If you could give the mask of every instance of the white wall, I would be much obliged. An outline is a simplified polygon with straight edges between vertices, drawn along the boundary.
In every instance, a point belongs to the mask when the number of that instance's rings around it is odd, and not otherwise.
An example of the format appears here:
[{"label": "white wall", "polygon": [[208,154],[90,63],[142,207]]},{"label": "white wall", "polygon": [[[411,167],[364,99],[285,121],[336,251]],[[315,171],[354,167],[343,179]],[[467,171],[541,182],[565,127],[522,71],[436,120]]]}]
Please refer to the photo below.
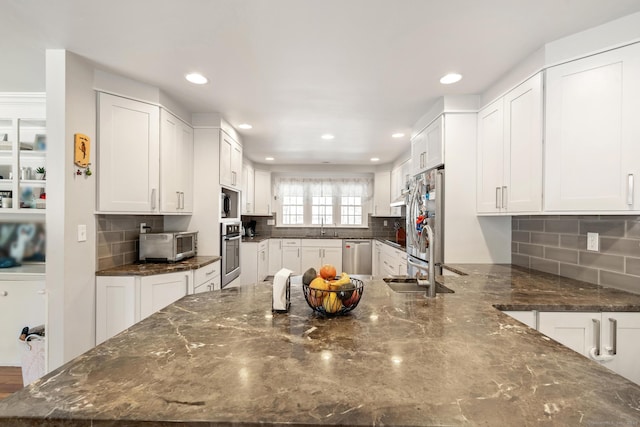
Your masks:
[{"label": "white wall", "polygon": [[[76,168],[73,163],[74,133],[83,133],[91,138],[91,164],[95,167],[96,122],[95,95],[93,88],[93,66],[82,58],[66,50],[46,50],[47,120],[48,131],[47,164],[47,267],[46,278],[48,297],[48,320],[47,324],[49,369],[54,369],[94,346],[95,342],[95,232],[95,174],[89,177],[75,175]],[[87,226],[87,241],[77,242],[77,227],[80,223]]]}]

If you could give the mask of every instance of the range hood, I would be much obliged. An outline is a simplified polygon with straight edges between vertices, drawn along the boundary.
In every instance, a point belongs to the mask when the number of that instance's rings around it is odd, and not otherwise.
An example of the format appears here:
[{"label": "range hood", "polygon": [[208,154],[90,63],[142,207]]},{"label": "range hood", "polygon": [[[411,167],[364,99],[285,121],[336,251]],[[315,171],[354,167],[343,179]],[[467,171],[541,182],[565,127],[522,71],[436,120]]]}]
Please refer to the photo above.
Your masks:
[{"label": "range hood", "polygon": [[401,195],[392,201],[390,203],[390,207],[398,207],[405,206],[407,202],[406,197],[407,199],[407,195],[408,191],[409,190],[403,189]]}]

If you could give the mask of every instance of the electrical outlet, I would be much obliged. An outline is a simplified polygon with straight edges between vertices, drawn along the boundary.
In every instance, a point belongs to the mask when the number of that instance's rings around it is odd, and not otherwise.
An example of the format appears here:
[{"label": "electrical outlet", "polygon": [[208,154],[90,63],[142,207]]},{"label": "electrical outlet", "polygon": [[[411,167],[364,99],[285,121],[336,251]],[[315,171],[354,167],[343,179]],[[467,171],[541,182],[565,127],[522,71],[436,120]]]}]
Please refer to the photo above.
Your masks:
[{"label": "electrical outlet", "polygon": [[275,220],[273,219],[268,219],[267,221],[267,225],[270,225],[271,226],[275,225]]},{"label": "electrical outlet", "polygon": [[146,228],[146,223],[141,223],[140,226],[140,234],[145,234],[146,232],[145,226]]},{"label": "electrical outlet", "polygon": [[593,251],[598,252],[599,250],[599,234],[597,233],[588,232],[587,235],[587,250],[589,251]]},{"label": "electrical outlet", "polygon": [[387,220],[384,220],[383,225],[385,226],[389,225],[388,224]]}]

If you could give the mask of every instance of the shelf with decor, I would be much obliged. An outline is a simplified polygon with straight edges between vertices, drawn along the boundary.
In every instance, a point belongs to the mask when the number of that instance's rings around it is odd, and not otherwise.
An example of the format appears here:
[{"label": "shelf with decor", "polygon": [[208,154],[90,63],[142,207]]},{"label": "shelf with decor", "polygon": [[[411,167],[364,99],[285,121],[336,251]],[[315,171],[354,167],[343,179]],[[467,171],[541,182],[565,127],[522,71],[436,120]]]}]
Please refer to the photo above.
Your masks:
[{"label": "shelf with decor", "polygon": [[46,122],[45,115],[46,109],[45,98],[43,94],[0,94],[0,214],[31,212],[35,214],[43,214],[46,207]]}]

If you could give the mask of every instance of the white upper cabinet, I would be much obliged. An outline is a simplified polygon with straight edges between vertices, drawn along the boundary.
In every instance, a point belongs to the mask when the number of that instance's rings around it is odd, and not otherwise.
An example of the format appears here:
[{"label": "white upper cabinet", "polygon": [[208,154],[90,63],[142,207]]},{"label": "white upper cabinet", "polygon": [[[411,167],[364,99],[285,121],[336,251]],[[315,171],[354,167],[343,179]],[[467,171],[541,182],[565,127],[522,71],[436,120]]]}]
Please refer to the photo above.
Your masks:
[{"label": "white upper cabinet", "polygon": [[254,189],[255,193],[254,198],[254,214],[259,215],[272,215],[272,206],[271,202],[272,198],[271,183],[271,172],[256,169],[254,173],[254,180],[255,178]]},{"label": "white upper cabinet", "polygon": [[194,149],[193,128],[166,110],[161,109],[160,168],[160,204],[162,213],[191,213],[193,209],[193,157]]},{"label": "white upper cabinet", "polygon": [[537,74],[482,110],[478,114],[477,197],[477,212],[482,213],[513,213],[540,212],[542,207],[542,76]]},{"label": "white upper cabinet", "polygon": [[242,146],[229,135],[225,132],[221,130],[220,153],[220,184],[227,187],[239,190],[241,190],[242,154]]},{"label": "white upper cabinet", "polygon": [[441,114],[437,119],[432,122],[422,131],[412,139],[411,148],[412,155],[411,160],[413,175],[444,164],[444,118]]},{"label": "white upper cabinet", "polygon": [[159,213],[159,132],[160,110],[157,106],[99,92],[98,129],[98,211],[107,212],[138,213]]},{"label": "white upper cabinet", "polygon": [[501,195],[503,180],[503,148],[504,140],[503,129],[504,125],[503,108],[503,100],[499,99],[481,110],[478,114],[477,157],[477,212],[482,213],[500,212],[501,202]]},{"label": "white upper cabinet", "polygon": [[640,177],[640,87],[640,44],[635,44],[548,68],[546,78],[545,184],[545,211],[640,211],[640,189],[637,181]]},{"label": "white upper cabinet", "polygon": [[390,204],[391,190],[391,171],[384,171],[382,172],[376,172],[374,176],[374,188],[373,209],[372,216],[390,216],[391,212]]},{"label": "white upper cabinet", "polygon": [[255,191],[254,178],[255,172],[253,167],[247,163],[243,163],[242,168],[242,181],[241,202],[241,206],[242,214],[253,214],[255,205]]}]

